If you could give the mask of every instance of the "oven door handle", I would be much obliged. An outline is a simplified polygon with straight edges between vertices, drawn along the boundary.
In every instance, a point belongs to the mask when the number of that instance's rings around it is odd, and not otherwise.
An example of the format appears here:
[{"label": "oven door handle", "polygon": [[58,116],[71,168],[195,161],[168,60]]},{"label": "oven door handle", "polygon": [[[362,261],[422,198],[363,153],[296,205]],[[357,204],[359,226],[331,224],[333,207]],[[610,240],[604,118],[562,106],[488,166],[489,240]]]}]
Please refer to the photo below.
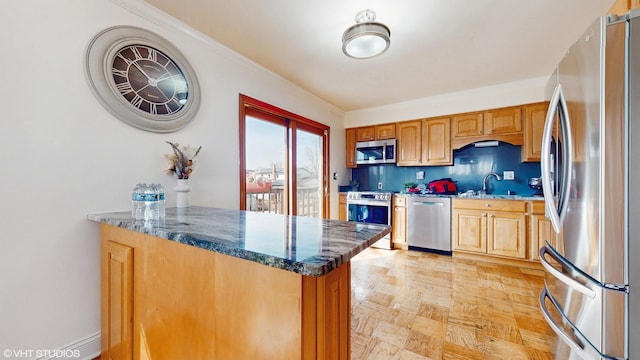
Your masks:
[{"label": "oven door handle", "polygon": [[369,205],[386,207],[390,207],[390,202],[383,201],[377,200],[364,200],[360,199],[362,200],[353,200],[351,201],[347,200],[347,205]]}]

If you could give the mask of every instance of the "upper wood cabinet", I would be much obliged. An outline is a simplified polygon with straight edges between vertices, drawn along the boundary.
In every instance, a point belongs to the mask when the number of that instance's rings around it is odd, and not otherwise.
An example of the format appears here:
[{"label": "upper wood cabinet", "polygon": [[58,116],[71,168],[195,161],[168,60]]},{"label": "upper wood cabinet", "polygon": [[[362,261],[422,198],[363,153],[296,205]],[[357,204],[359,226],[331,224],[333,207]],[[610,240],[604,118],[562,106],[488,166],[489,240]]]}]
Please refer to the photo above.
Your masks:
[{"label": "upper wood cabinet", "polygon": [[397,161],[397,166],[416,166],[421,165],[422,147],[422,143],[421,120],[415,120],[413,121],[402,122],[397,124],[397,133],[398,137],[396,153]]},{"label": "upper wood cabinet", "polygon": [[452,138],[458,138],[474,136],[479,136],[483,135],[483,130],[484,126],[483,119],[483,115],[480,111],[476,113],[471,113],[454,115],[452,118]]},{"label": "upper wood cabinet", "polygon": [[421,166],[448,165],[452,164],[451,136],[450,117],[442,117],[402,122],[397,124],[398,141],[397,148],[397,166]]},{"label": "upper wood cabinet", "polygon": [[483,114],[484,120],[484,135],[492,135],[505,134],[518,133],[522,132],[522,109],[519,105],[515,107],[511,107],[498,109],[487,111]]},{"label": "upper wood cabinet", "polygon": [[482,112],[477,112],[453,115],[452,118],[452,149],[459,149],[474,142],[490,140],[498,140],[507,142],[516,145],[522,145],[523,141],[522,110],[521,106],[510,107],[487,110]]},{"label": "upper wood cabinet", "polygon": [[346,145],[345,154],[345,164],[347,168],[357,168],[356,159],[356,129],[346,129],[345,135],[346,139],[345,141]]},{"label": "upper wood cabinet", "polygon": [[356,141],[372,141],[377,140],[396,139],[396,127],[395,123],[391,123],[387,124],[380,125],[363,127],[355,128],[356,132]]},{"label": "upper wood cabinet", "polygon": [[624,14],[633,9],[636,8],[640,7],[640,0],[617,0],[609,11],[608,14],[613,14],[620,15]]},{"label": "upper wood cabinet", "polygon": [[541,157],[542,138],[548,105],[548,103],[545,102],[541,103],[531,104],[523,106],[524,120],[524,142],[521,148],[522,151],[521,156],[522,161],[540,161]]},{"label": "upper wood cabinet", "polygon": [[370,127],[365,127],[355,128],[356,132],[356,141],[371,141],[375,140],[375,127],[373,126],[368,126]]},{"label": "upper wood cabinet", "polygon": [[422,165],[451,165],[452,163],[451,135],[450,118],[448,117],[441,118],[426,119],[422,121]]},{"label": "upper wood cabinet", "polygon": [[375,128],[375,136],[376,140],[396,139],[396,127],[395,122],[391,124],[377,125]]}]

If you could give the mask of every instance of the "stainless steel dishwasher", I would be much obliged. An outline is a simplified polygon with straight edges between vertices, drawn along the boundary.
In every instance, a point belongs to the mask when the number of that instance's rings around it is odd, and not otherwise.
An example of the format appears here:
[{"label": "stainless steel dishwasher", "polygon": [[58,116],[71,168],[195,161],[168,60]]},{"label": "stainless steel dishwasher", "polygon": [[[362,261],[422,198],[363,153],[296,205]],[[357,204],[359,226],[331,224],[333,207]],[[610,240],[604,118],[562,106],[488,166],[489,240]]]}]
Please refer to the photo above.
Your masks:
[{"label": "stainless steel dishwasher", "polygon": [[422,196],[409,196],[407,204],[407,240],[409,249],[436,252],[436,253],[451,254],[451,198],[448,197]]}]

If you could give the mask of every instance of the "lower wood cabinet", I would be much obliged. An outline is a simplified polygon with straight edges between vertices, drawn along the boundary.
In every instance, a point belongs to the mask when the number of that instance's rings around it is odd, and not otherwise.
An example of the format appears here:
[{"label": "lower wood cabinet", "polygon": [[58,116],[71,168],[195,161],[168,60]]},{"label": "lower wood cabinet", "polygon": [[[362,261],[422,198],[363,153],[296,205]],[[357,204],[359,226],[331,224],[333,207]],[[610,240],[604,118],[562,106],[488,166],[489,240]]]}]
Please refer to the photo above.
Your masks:
[{"label": "lower wood cabinet", "polygon": [[459,251],[525,260],[527,253],[527,238],[526,205],[525,201],[511,200],[452,199],[452,245],[453,251]]},{"label": "lower wood cabinet", "polygon": [[407,198],[403,196],[394,196],[392,206],[393,210],[392,217],[392,242],[394,248],[402,248],[407,249],[407,243]]},{"label": "lower wood cabinet", "polygon": [[348,208],[347,205],[347,194],[343,193],[339,194],[339,206],[338,219],[340,220],[347,221]]},{"label": "lower wood cabinet", "polygon": [[539,261],[539,253],[541,246],[542,248],[547,240],[554,248],[562,253],[564,252],[562,239],[562,235],[555,232],[550,221],[544,215],[545,210],[543,201],[534,201],[532,205],[532,209],[530,217],[529,248],[529,259],[533,261]]}]

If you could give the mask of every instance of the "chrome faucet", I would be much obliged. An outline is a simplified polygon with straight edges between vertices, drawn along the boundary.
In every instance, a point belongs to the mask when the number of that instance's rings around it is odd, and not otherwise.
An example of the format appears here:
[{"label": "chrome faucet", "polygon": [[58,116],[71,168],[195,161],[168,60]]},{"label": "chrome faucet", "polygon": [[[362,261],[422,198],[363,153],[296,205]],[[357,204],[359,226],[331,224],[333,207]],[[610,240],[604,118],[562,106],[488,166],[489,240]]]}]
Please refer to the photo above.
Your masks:
[{"label": "chrome faucet", "polygon": [[501,178],[497,173],[493,172],[491,172],[484,177],[483,184],[483,194],[486,194],[487,186],[487,179],[491,176],[495,176],[498,181],[502,180],[501,179]]}]

